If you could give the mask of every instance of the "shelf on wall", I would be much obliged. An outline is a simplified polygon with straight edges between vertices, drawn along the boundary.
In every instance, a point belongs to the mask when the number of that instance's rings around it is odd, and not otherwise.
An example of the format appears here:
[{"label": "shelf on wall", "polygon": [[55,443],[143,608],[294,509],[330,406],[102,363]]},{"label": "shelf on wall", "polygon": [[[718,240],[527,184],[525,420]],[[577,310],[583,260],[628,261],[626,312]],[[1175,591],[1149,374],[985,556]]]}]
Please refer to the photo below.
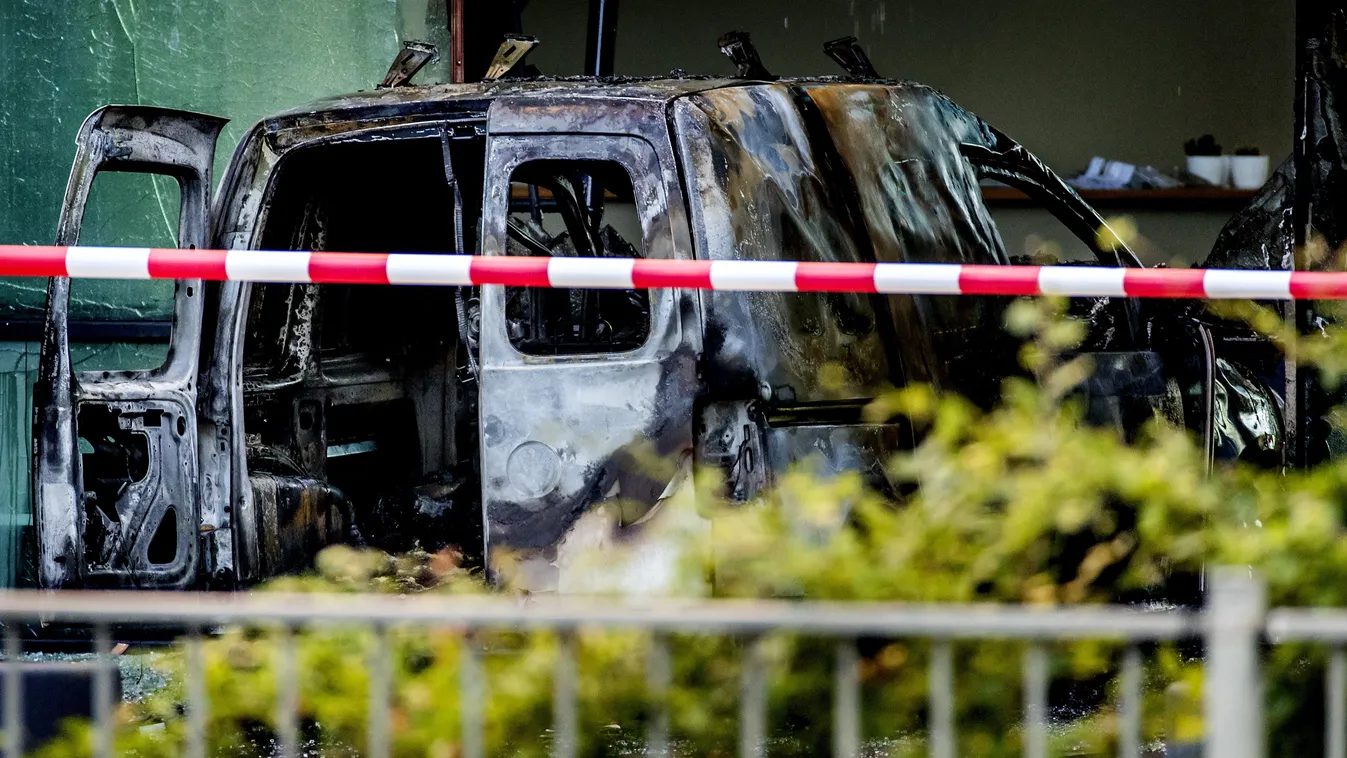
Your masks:
[{"label": "shelf on wall", "polygon": [[[1127,208],[1180,211],[1193,210],[1226,210],[1233,211],[1243,207],[1254,197],[1257,191],[1214,187],[1193,187],[1189,188],[1147,190],[1083,190],[1078,192],[1085,201],[1098,208]],[[982,187],[984,202],[994,206],[1031,206],[1039,204],[1019,190],[1011,187]]]}]

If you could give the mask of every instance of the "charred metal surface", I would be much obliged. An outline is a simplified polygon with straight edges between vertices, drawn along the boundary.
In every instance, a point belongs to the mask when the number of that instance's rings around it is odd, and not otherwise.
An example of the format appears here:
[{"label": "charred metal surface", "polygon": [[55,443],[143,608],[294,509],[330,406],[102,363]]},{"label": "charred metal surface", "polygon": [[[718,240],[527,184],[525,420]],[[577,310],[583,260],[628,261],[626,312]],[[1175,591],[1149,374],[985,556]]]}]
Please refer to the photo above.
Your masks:
[{"label": "charred metal surface", "polygon": [[[964,142],[992,140],[984,125],[931,89],[912,86],[782,84],[719,89],[680,100],[675,107],[681,149],[691,177],[691,206],[700,255],[713,259],[987,263],[1007,263],[1002,242],[982,201],[975,171],[960,151]],[[1001,334],[996,303],[965,298],[900,297],[706,292],[706,375],[712,397],[750,396],[783,406],[872,397],[881,385],[928,381],[944,385],[974,333]],[[821,383],[820,366],[835,367],[830,386]]]},{"label": "charred metal surface", "polygon": [[1281,270],[1292,270],[1294,266],[1295,235],[1292,218],[1292,205],[1295,172],[1293,163],[1288,161],[1277,169],[1248,205],[1233,217],[1222,230],[1209,256],[1203,263],[1204,267]]},{"label": "charred metal surface", "polygon": [[641,78],[604,80],[600,85],[590,78],[545,78],[526,80],[509,79],[465,85],[440,85],[377,90],[330,98],[277,114],[262,123],[264,138],[273,152],[281,154],[299,145],[311,145],[319,139],[345,139],[369,130],[422,123],[436,125],[458,122],[484,123],[489,105],[496,100],[514,96],[556,97],[566,99],[603,100],[612,104],[628,100],[667,101],[680,95],[725,85],[728,81],[705,77],[691,77],[673,80]]},{"label": "charred metal surface", "polygon": [[[306,567],[321,546],[344,541],[396,550],[454,546],[479,563],[500,547],[516,552],[536,591],[587,586],[570,572],[575,545],[634,541],[687,482],[693,461],[722,470],[732,499],[751,502],[791,465],[807,464],[824,476],[858,470],[883,490],[883,459],[914,441],[909,428],[863,423],[860,409],[885,388],[923,381],[989,399],[1014,364],[1016,348],[1000,330],[1004,300],[837,294],[403,288],[182,283],[171,361],[161,372],[80,382],[58,370],[66,336],[59,297],[53,301],[41,408],[44,585],[73,585],[107,574],[118,584],[237,586]],[[211,242],[226,248],[435,252],[682,259],[1009,263],[1002,241],[981,198],[979,178],[991,175],[1027,187],[1080,238],[1093,245],[1103,221],[1029,152],[932,89],[909,83],[831,79],[758,81],[683,78],[659,80],[511,80],[429,87],[400,86],[323,101],[264,120],[240,144],[215,200]],[[1103,367],[1090,393],[1102,419],[1127,426],[1146,409],[1178,404],[1192,419],[1212,403],[1215,363],[1195,365],[1179,385],[1152,376],[1171,356],[1139,353]],[[1089,305],[1096,350],[1129,350],[1137,315],[1104,300]],[[184,244],[204,245],[204,191],[192,188],[184,212]],[[95,158],[77,164],[65,230],[76,227]],[[750,76],[767,79],[742,39],[728,41]],[[854,76],[875,77],[857,48],[838,46]],[[81,156],[108,155],[99,127],[90,127]],[[1226,394],[1227,406],[1262,412],[1257,393]],[[1126,249],[1098,251],[1105,264],[1134,265]],[[79,453],[75,415],[94,436]],[[148,120],[131,130],[152,137],[165,129]],[[198,139],[191,165],[210,167]],[[140,160],[129,170],[155,170],[162,163]],[[1267,447],[1256,434],[1244,446]]]},{"label": "charred metal surface", "polygon": [[350,508],[343,494],[326,482],[306,477],[256,474],[249,478],[253,497],[262,527],[260,532],[262,572],[269,577],[311,569],[314,556],[325,547],[350,541]]},{"label": "charred metal surface", "polygon": [[[697,392],[694,345],[684,315],[696,307],[689,293],[665,290],[649,292],[649,336],[635,349],[577,355],[567,360],[523,353],[513,346],[501,288],[483,288],[481,408],[481,469],[487,545],[543,551],[528,557],[543,560],[588,507],[611,499],[652,506],[668,485],[670,473],[648,470],[653,462],[676,458],[692,449],[692,408]],[[662,101],[610,103],[520,97],[496,101],[490,116],[493,137],[487,159],[488,176],[512,177],[520,167],[540,161],[617,164],[630,180],[645,258],[692,258],[687,218]],[[488,185],[483,218],[483,250],[487,255],[507,253],[509,186],[503,182]]]},{"label": "charred metal surface", "polygon": [[[1347,13],[1340,4],[1323,0],[1302,0],[1297,3],[1297,69],[1295,152],[1273,175],[1248,206],[1226,224],[1204,266],[1281,270],[1336,270],[1343,264],[1337,252],[1347,238],[1347,215],[1341,209],[1341,198],[1347,195],[1347,133],[1343,119],[1343,98],[1347,96]],[[1223,448],[1236,455],[1275,429],[1286,437],[1287,462],[1304,466],[1346,453],[1325,414],[1336,402],[1308,372],[1298,367],[1294,356],[1283,358],[1275,347],[1257,342],[1244,330],[1224,328],[1237,333],[1234,340],[1221,342],[1219,352],[1230,360],[1218,383],[1218,395],[1231,399],[1231,407],[1218,421],[1218,428],[1225,429]],[[1283,314],[1311,339],[1322,329],[1328,316],[1312,301],[1300,301],[1286,306]],[[1254,394],[1259,399],[1244,401],[1245,408],[1284,406],[1282,423],[1273,423],[1264,413],[1235,412],[1236,399]]]},{"label": "charred metal surface", "polygon": [[1282,451],[1285,444],[1281,400],[1265,383],[1258,381],[1252,372],[1223,358],[1216,360],[1217,381],[1215,385],[1213,414],[1215,454],[1219,460],[1238,460],[1269,466],[1279,466],[1282,462]]},{"label": "charred metal surface", "polygon": [[[1347,214],[1339,207],[1347,192],[1347,136],[1343,114],[1347,92],[1347,8],[1329,0],[1300,0],[1297,4],[1297,55],[1296,138],[1293,162],[1295,177],[1292,222],[1297,253],[1296,270],[1341,270],[1344,264],[1338,251],[1347,239]],[[1287,406],[1292,436],[1293,461],[1306,467],[1347,453],[1341,434],[1335,434],[1328,416],[1341,399],[1342,391],[1332,392],[1309,370],[1298,372],[1288,360]],[[1313,339],[1335,315],[1311,300],[1294,303],[1296,325],[1301,333]]]},{"label": "charred metal surface", "polygon": [[189,409],[172,402],[146,401],[81,405],[77,424],[83,448],[81,490],[84,521],[83,547],[86,583],[92,586],[184,586],[194,581],[197,564],[197,531],[192,504],[194,489],[189,477],[195,468]]},{"label": "charred metal surface", "polygon": [[[77,586],[86,583],[121,586],[184,587],[194,584],[200,546],[195,538],[181,542],[181,531],[195,535],[198,523],[196,388],[204,295],[200,280],[177,283],[174,328],[165,365],[153,371],[76,374],[71,363],[68,328],[70,280],[51,279],[39,375],[34,390],[34,447],[33,485],[39,583],[46,587]],[[88,195],[99,171],[134,171],[166,174],[178,180],[181,192],[179,246],[205,248],[208,236],[212,165],[216,141],[225,121],[216,117],[142,106],[106,106],[88,117],[77,138],[78,151],[62,208],[57,244],[77,245]],[[102,407],[141,428],[121,430],[149,440],[143,474],[116,497],[106,492],[90,512],[85,467],[101,468],[107,462],[96,452],[92,457],[79,454],[80,420]],[[174,558],[161,566],[148,566],[145,552],[169,509],[177,520]],[[170,420],[170,428],[153,431],[134,419],[140,407]],[[91,528],[104,538],[100,544],[85,544]],[[112,442],[103,453],[116,456],[127,448]]]},{"label": "charred metal surface", "polygon": [[698,421],[697,464],[720,472],[724,479],[724,495],[734,502],[747,502],[759,496],[770,484],[772,475],[766,459],[763,435],[766,423],[759,403],[754,401],[710,403],[702,408]]},{"label": "charred metal surface", "polygon": [[[1347,214],[1341,210],[1339,200],[1347,194],[1347,137],[1343,99],[1347,97],[1347,11],[1341,3],[1328,0],[1299,0],[1297,19],[1298,53],[1297,136],[1294,160],[1295,184],[1294,220],[1298,243],[1303,244],[1320,237],[1330,250],[1337,250],[1347,239]],[[1303,260],[1298,262],[1298,269],[1306,270],[1313,264],[1336,267],[1337,261],[1331,259],[1317,261]]]}]

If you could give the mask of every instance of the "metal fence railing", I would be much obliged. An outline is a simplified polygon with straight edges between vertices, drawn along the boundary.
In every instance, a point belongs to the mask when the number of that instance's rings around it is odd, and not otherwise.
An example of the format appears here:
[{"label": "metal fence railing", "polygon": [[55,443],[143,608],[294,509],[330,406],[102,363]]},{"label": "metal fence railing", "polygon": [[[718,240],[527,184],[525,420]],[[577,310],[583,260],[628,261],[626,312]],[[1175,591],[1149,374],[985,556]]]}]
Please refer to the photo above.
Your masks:
[{"label": "metal fence railing", "polygon": [[[389,629],[550,630],[560,634],[560,653],[554,674],[553,753],[558,758],[574,757],[578,743],[577,668],[573,633],[580,628],[645,630],[654,638],[646,679],[655,699],[669,688],[672,669],[667,635],[689,632],[738,636],[748,640],[739,693],[739,755],[763,756],[767,737],[767,671],[762,639],[775,632],[836,639],[833,711],[834,756],[860,756],[860,661],[854,641],[862,637],[927,639],[933,643],[928,673],[929,754],[934,758],[955,756],[955,680],[951,642],[959,640],[1024,640],[1027,644],[1023,660],[1023,746],[1027,758],[1043,758],[1048,752],[1049,643],[1098,639],[1124,644],[1117,723],[1119,754],[1128,758],[1142,756],[1142,650],[1145,643],[1199,638],[1205,647],[1205,755],[1211,758],[1258,758],[1264,754],[1260,670],[1262,643],[1319,642],[1331,646],[1327,676],[1326,756],[1347,758],[1347,611],[1266,610],[1264,585],[1246,570],[1225,569],[1211,574],[1206,607],[1200,612],[1112,607],[1037,608],[758,601],[723,601],[555,599],[520,604],[517,599],[491,597],[124,593],[0,593],[0,619],[5,622],[5,658],[15,662],[23,651],[16,627],[33,622],[90,625],[94,631],[97,667],[93,706],[96,755],[113,755],[111,624],[169,624],[191,630],[184,645],[189,757],[205,758],[208,704],[203,672],[202,631],[227,624],[280,627],[276,718],[280,756],[299,755],[299,682],[292,630],[338,626],[373,628],[376,632],[370,658],[368,757],[385,758],[391,753],[390,707],[393,688]],[[485,680],[480,654],[468,653],[460,667],[462,756],[482,758]],[[5,756],[22,756],[22,676],[5,675],[3,723]],[[668,714],[655,714],[645,738],[647,755],[669,755]]]}]

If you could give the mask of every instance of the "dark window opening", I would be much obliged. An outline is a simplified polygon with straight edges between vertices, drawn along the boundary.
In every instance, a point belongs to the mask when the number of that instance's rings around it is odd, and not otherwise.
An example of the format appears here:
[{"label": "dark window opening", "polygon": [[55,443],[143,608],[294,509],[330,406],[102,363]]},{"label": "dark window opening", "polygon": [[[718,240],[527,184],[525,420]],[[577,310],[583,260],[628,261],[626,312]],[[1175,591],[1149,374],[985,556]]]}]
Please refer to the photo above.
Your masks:
[{"label": "dark window opening", "polygon": [[[643,235],[630,177],[618,163],[597,161],[533,161],[520,166],[512,175],[507,251],[508,255],[577,258],[644,258]],[[644,345],[650,334],[650,304],[648,291],[545,288],[506,288],[506,313],[509,338],[516,350],[528,355],[549,356],[628,352]]]},{"label": "dark window opening", "polygon": [[[112,280],[77,278],[70,280],[69,329],[76,372],[129,371],[150,371],[162,367],[168,357],[175,307],[175,282],[168,280]],[[176,178],[157,174],[103,170],[94,177],[77,244],[91,246],[174,248],[178,246],[178,230],[181,207],[181,188]],[[36,279],[18,283],[17,290],[45,290],[47,284]],[[0,306],[0,313],[10,309]]]},{"label": "dark window opening", "polygon": [[[408,139],[392,141],[342,144],[304,149],[285,159],[277,180],[260,245],[262,249],[361,252],[455,253],[452,191],[446,180],[442,145],[440,139]],[[376,361],[400,360],[457,341],[453,289],[444,287],[393,287],[346,285],[259,285],[254,288],[245,349],[249,368],[271,372],[301,369],[285,351],[297,344],[327,357],[365,355]],[[480,140],[463,140],[452,148],[456,172],[462,185],[466,247],[475,248],[485,147]],[[306,331],[313,343],[297,339],[296,330]]]},{"label": "dark window opening", "polygon": [[178,549],[176,508],[169,507],[165,512],[156,531],[147,549],[147,559],[150,564],[158,566],[170,565],[176,560]]},{"label": "dark window opening", "polygon": [[[102,506],[111,508],[117,497],[127,486],[143,481],[148,474],[150,465],[148,437],[144,432],[133,430],[130,424],[122,422],[122,413],[106,404],[81,404],[78,416],[78,430],[80,435],[82,460],[82,486],[85,493],[93,493]],[[148,411],[142,415],[144,426],[160,426],[163,412]]]},{"label": "dark window opening", "polygon": [[[103,404],[88,403],[80,405],[76,426],[79,437],[82,503],[85,517],[84,548],[86,562],[91,565],[106,565],[112,558],[113,544],[124,528],[118,502],[128,488],[148,478],[151,463],[149,437],[144,431],[136,430],[135,415],[124,416],[118,409]],[[162,412],[150,411],[140,416],[144,427],[156,427],[162,423]]]},{"label": "dark window opening", "polygon": [[[327,511],[321,520],[344,528],[301,536],[302,524],[279,523],[282,565],[308,565],[320,543],[354,542],[393,552],[457,545],[466,553],[480,552],[480,489],[476,477],[476,398],[457,324],[458,290],[449,287],[260,284],[253,287],[245,331],[244,352],[245,427],[249,472],[276,492],[303,492]],[[448,140],[435,136],[301,147],[278,165],[258,243],[261,249],[338,252],[465,253],[478,252],[486,141],[480,138]],[[463,244],[456,243],[454,190],[446,167],[449,158],[462,200]]]}]

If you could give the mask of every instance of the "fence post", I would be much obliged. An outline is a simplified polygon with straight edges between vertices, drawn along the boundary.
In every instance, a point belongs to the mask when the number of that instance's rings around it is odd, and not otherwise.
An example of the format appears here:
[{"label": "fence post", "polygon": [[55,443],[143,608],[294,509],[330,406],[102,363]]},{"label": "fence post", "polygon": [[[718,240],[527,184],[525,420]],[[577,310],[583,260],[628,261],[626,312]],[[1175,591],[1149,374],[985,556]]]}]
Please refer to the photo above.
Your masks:
[{"label": "fence post", "polygon": [[765,637],[755,637],[745,641],[743,666],[741,676],[739,739],[739,758],[762,758],[766,755],[767,709],[767,663],[765,659]]},{"label": "fence post", "polygon": [[1219,568],[1212,571],[1206,611],[1206,672],[1204,686],[1205,758],[1264,758],[1263,695],[1260,671],[1259,650],[1266,615],[1266,587],[1262,581],[1251,576],[1248,568]]}]

